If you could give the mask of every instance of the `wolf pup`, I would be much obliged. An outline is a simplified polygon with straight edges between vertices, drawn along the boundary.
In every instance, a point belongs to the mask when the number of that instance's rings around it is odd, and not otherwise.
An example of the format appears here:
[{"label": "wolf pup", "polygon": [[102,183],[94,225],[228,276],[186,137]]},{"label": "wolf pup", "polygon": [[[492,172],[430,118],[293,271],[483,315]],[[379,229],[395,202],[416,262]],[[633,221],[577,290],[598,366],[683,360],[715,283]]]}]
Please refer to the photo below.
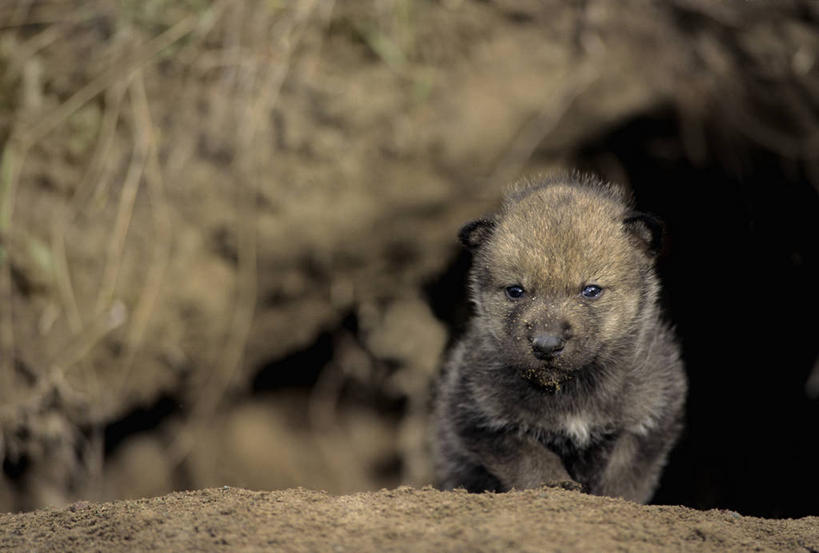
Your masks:
[{"label": "wolf pup", "polygon": [[472,492],[531,488],[546,484],[579,487],[593,494],[622,497],[642,503],[651,499],[667,456],[681,430],[687,383],[674,335],[661,318],[657,302],[659,287],[653,263],[661,243],[661,224],[651,216],[633,211],[626,191],[586,175],[570,174],[520,184],[506,198],[497,215],[465,224],[458,237],[473,254],[469,291],[476,310],[466,332],[452,350],[440,380],[435,409],[435,443],[438,486],[448,489],[463,487]]}]

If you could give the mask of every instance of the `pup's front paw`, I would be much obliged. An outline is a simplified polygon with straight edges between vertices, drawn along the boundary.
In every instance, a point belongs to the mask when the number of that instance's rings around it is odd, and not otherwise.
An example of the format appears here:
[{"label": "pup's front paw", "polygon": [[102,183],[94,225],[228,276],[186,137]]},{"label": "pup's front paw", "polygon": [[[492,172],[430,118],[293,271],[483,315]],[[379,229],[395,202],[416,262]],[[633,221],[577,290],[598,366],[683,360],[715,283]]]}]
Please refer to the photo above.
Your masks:
[{"label": "pup's front paw", "polygon": [[560,488],[567,490],[584,492],[586,491],[585,487],[581,484],[573,480],[569,479],[570,480],[559,480],[544,482],[545,487]]}]

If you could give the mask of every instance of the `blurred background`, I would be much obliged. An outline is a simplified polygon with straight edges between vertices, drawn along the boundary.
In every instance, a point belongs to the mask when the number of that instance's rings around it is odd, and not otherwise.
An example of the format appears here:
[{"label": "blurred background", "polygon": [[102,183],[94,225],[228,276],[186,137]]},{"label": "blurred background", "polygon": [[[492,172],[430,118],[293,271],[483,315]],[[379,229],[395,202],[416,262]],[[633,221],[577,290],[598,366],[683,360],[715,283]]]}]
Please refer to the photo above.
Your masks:
[{"label": "blurred background", "polygon": [[443,355],[469,316],[463,285],[469,261],[455,239],[460,224],[493,209],[506,186],[521,175],[576,166],[631,187],[640,207],[665,220],[668,236],[659,265],[667,314],[681,340],[691,385],[685,434],[672,456],[654,501],[773,517],[819,515],[819,381],[817,317],[819,310],[819,4],[814,1],[460,0],[255,0],[242,2],[194,0],[3,0],[0,14],[0,511],[164,494],[174,490],[226,485],[263,489],[303,486],[339,493],[431,482],[427,426],[431,387]]}]

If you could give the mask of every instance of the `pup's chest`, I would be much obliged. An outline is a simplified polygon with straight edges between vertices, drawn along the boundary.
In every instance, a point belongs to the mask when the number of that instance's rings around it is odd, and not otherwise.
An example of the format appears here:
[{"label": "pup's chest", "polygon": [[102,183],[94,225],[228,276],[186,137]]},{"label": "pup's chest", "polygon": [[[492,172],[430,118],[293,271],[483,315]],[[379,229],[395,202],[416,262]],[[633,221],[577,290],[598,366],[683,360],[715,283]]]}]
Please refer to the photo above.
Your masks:
[{"label": "pup's chest", "polygon": [[558,414],[551,417],[547,428],[545,428],[540,441],[557,449],[568,449],[576,451],[583,451],[596,446],[603,442],[608,442],[619,433],[618,425],[613,421],[596,417],[591,413],[577,412]]},{"label": "pup's chest", "polygon": [[555,421],[554,432],[571,441],[575,447],[582,448],[588,446],[591,441],[593,433],[598,435],[601,429],[589,415],[582,413],[577,414],[570,414],[561,416]]},{"label": "pup's chest", "polygon": [[550,412],[536,414],[525,410],[518,419],[510,421],[510,426],[515,427],[545,444],[557,444],[578,449],[584,449],[591,445],[601,437],[612,433],[616,425],[609,420],[603,420],[586,411],[573,410],[568,412]]}]

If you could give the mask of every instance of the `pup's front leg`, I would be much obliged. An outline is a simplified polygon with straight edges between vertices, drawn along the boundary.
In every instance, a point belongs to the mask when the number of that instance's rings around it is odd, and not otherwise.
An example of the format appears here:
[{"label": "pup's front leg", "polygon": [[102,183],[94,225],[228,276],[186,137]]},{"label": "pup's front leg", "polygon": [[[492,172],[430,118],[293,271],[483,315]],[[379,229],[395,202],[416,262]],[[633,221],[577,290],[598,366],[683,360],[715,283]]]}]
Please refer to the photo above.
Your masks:
[{"label": "pup's front leg", "polygon": [[581,489],[581,485],[573,480],[567,471],[561,458],[555,453],[533,438],[510,433],[496,432],[488,432],[479,436],[473,435],[469,448],[481,461],[484,467],[499,480],[505,489],[523,489],[536,488],[544,485],[559,486],[574,489]]}]

